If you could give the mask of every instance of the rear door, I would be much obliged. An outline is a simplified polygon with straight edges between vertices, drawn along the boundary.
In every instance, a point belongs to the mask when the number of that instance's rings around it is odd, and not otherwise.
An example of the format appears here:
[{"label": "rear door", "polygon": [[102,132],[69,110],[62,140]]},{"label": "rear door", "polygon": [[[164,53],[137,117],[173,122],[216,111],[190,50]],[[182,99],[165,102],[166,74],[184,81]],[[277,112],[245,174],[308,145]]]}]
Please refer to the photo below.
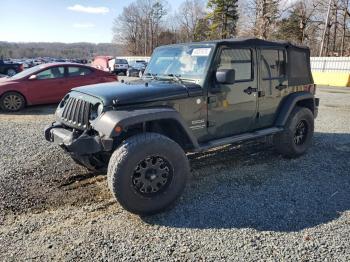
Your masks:
[{"label": "rear door", "polygon": [[86,67],[76,66],[67,66],[67,84],[65,92],[67,93],[73,88],[86,85],[95,84],[99,82],[99,80],[93,70]]},{"label": "rear door", "polygon": [[29,99],[31,101],[34,103],[54,103],[60,101],[63,96],[64,96],[66,88],[66,81],[64,71],[64,66],[54,66],[36,73],[36,78],[31,80],[28,79],[27,87]]},{"label": "rear door", "polygon": [[212,138],[220,138],[235,135],[246,132],[251,129],[256,116],[257,104],[257,81],[255,75],[255,49],[247,47],[233,47],[227,46],[220,49],[217,59],[216,69],[235,69],[236,82],[233,84],[220,84],[216,82],[215,74],[212,76],[211,85],[208,92],[208,131]]},{"label": "rear door", "polygon": [[269,127],[273,125],[276,115],[277,109],[282,99],[287,91],[288,83],[286,75],[286,52],[284,48],[263,48],[258,51],[260,74],[259,73],[260,89],[260,94],[258,106],[259,116],[256,128],[260,128]]}]

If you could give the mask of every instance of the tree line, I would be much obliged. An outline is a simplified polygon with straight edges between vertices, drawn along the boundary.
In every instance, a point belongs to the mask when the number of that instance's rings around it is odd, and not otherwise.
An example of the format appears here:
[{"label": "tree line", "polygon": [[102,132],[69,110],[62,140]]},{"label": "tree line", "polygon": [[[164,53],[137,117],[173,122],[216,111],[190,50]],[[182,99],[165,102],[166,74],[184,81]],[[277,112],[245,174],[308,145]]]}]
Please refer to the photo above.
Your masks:
[{"label": "tree line", "polygon": [[49,57],[59,58],[76,59],[91,59],[97,55],[108,55],[115,56],[122,55],[122,47],[116,44],[108,43],[95,44],[91,43],[73,43],[69,44],[63,43],[46,43],[42,42],[34,43],[20,43],[0,42],[0,58],[26,58]]},{"label": "tree line", "polygon": [[334,56],[350,56],[350,23],[349,0],[220,0],[185,0],[177,10],[171,10],[169,3],[165,0],[136,0],[124,8],[122,13],[114,20],[113,28],[114,42],[123,43],[123,51],[131,55],[150,55],[155,47],[166,44],[189,42],[237,37],[254,37],[271,40],[286,40],[298,44],[309,46],[313,55]]}]

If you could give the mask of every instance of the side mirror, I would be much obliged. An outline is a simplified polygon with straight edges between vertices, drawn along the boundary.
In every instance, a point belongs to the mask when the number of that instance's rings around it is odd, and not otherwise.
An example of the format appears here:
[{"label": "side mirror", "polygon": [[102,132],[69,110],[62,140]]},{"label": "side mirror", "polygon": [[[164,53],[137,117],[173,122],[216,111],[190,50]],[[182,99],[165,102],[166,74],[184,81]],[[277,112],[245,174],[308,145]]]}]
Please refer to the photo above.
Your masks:
[{"label": "side mirror", "polygon": [[221,84],[234,84],[235,82],[235,70],[233,69],[221,69],[216,72],[216,81]]},{"label": "side mirror", "polygon": [[33,80],[37,79],[37,75],[31,75],[29,78],[29,80]]}]

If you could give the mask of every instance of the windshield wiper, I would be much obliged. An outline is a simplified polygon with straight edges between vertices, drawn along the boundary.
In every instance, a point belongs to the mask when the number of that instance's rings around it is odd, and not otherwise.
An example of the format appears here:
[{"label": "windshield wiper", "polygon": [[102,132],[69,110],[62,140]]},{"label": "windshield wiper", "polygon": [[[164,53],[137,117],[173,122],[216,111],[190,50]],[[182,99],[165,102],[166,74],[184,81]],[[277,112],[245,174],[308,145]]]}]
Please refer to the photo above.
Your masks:
[{"label": "windshield wiper", "polygon": [[180,77],[182,76],[180,75],[170,74],[166,75],[170,77],[177,82],[181,83],[182,85],[183,81]]},{"label": "windshield wiper", "polygon": [[152,80],[157,80],[158,79],[157,74],[146,73],[145,75],[144,73],[144,77],[149,78]]}]

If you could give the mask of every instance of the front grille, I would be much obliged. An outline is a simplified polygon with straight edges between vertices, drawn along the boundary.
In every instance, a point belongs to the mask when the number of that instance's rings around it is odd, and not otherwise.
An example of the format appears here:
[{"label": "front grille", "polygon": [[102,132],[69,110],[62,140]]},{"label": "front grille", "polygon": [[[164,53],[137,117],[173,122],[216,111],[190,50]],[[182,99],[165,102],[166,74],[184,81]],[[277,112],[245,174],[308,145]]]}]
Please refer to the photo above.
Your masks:
[{"label": "front grille", "polygon": [[85,129],[89,127],[89,118],[92,106],[92,104],[86,101],[73,97],[69,97],[66,102],[62,113],[61,118],[65,124],[80,129]]}]

